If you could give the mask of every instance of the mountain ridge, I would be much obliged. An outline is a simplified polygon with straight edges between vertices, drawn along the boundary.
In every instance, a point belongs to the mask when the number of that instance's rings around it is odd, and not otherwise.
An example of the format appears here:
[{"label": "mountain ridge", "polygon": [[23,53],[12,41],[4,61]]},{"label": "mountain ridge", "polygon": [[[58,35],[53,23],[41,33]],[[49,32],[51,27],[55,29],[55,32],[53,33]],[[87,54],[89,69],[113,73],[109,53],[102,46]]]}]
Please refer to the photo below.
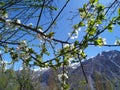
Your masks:
[{"label": "mountain ridge", "polygon": [[[81,66],[76,66],[76,68],[68,67],[67,66],[68,74],[68,78],[69,76],[68,82],[70,86],[70,90],[100,90],[95,88],[97,88],[96,82],[101,83],[99,84],[103,85],[101,84],[106,85],[106,88],[108,88],[107,87],[106,83],[110,82],[111,86],[114,80],[114,83],[118,83],[117,84],[113,84],[113,86],[115,88],[117,89],[111,89],[112,90],[119,90],[119,85],[117,85],[120,82],[116,80],[119,80],[120,78],[119,79],[120,75],[120,51],[114,50],[110,51],[104,51],[98,54],[94,57],[84,61],[85,62],[82,62],[84,69],[85,72],[88,80],[88,84],[84,85],[83,84],[84,88],[85,89],[78,89],[82,87],[82,86],[81,82],[82,83],[85,81],[84,76],[82,72]],[[52,69],[49,69],[47,70],[42,74],[40,82],[43,86],[44,83],[44,87],[47,87],[47,89],[40,89],[43,90],[61,90],[59,89],[60,87],[60,83],[58,79],[57,78],[57,72]],[[102,90],[108,90],[106,89],[101,89]],[[99,79],[100,78],[102,79]],[[115,85],[115,87],[114,86]]]}]

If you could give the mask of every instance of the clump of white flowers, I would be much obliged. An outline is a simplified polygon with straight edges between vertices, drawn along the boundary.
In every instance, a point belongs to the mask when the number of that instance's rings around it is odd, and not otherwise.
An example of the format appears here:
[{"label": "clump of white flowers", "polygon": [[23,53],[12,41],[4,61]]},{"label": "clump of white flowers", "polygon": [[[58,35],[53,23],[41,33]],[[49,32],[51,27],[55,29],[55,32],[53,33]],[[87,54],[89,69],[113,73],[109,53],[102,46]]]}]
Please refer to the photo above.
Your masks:
[{"label": "clump of white flowers", "polygon": [[[30,58],[30,54],[29,49],[31,49],[27,47],[27,44],[25,40],[24,40],[19,44],[21,45],[17,45],[19,46],[15,49],[17,49],[17,54],[18,52],[19,58],[20,58],[24,60],[26,60]],[[21,53],[21,51],[22,51],[22,52]]]},{"label": "clump of white flowers", "polygon": [[75,48],[74,44],[66,44],[65,43],[64,48],[69,48],[71,50]]},{"label": "clump of white flowers", "polygon": [[69,90],[69,88],[65,86],[68,86],[67,81],[68,77],[69,78],[67,73],[61,73],[63,74],[58,74],[58,80],[60,81],[61,85],[61,90]]},{"label": "clump of white flowers", "polygon": [[29,53],[22,53],[21,56],[22,59],[25,60],[29,59],[30,57]]},{"label": "clump of white flowers", "polygon": [[74,57],[70,57],[68,60],[69,64],[70,67],[73,61],[74,60],[76,59]]},{"label": "clump of white flowers", "polygon": [[6,23],[7,26],[10,26],[11,20],[12,19],[6,19],[5,23]]},{"label": "clump of white flowers", "polygon": [[65,48],[69,47],[70,45],[69,44],[65,44],[64,47]]},{"label": "clump of white flowers", "polygon": [[67,79],[68,79],[68,77],[67,73],[62,74],[64,73],[60,74],[58,74],[58,80],[61,82],[65,82],[62,80]]},{"label": "clump of white flowers", "polygon": [[[20,19],[16,19],[15,22],[19,24],[21,24],[21,23]],[[21,26],[17,25],[12,26],[15,28],[19,28]]]},{"label": "clump of white flowers", "polygon": [[[10,28],[11,30],[16,29],[20,27],[19,25],[15,25],[11,24],[12,22],[12,20],[11,19],[7,19],[5,20],[6,28]],[[21,24],[21,21],[19,19],[15,19],[17,20],[13,21],[19,24]]]},{"label": "clump of white flowers", "polygon": [[102,44],[104,45],[108,44],[106,42],[106,39],[104,38],[102,38],[102,42],[103,40]]},{"label": "clump of white flowers", "polygon": [[38,31],[42,32],[44,31],[40,28],[38,28]]},{"label": "clump of white flowers", "polygon": [[[45,39],[47,38],[39,33],[37,34],[37,35],[40,40],[43,41],[41,40]],[[43,32],[44,31],[40,28],[38,28],[38,30],[39,32]]]},{"label": "clump of white flowers", "polygon": [[18,44],[17,50],[21,50],[25,48],[27,44],[25,40],[23,40],[20,44],[19,46]]},{"label": "clump of white flowers", "polygon": [[115,45],[120,45],[120,40],[118,38],[115,42]]},{"label": "clump of white flowers", "polygon": [[71,39],[75,39],[78,38],[79,34],[79,31],[82,29],[80,28],[76,29],[71,33],[68,33],[68,35],[69,35]]}]

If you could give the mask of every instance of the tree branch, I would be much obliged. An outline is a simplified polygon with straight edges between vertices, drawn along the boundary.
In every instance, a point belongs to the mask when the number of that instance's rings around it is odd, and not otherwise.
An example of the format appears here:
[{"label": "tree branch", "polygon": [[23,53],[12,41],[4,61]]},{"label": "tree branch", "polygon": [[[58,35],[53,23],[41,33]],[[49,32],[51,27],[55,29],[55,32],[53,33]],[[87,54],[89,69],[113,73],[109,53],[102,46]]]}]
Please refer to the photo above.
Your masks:
[{"label": "tree branch", "polygon": [[52,22],[49,26],[44,32],[45,33],[48,31],[55,22],[60,15],[67,5],[70,0],[67,0],[67,1],[60,11]]}]

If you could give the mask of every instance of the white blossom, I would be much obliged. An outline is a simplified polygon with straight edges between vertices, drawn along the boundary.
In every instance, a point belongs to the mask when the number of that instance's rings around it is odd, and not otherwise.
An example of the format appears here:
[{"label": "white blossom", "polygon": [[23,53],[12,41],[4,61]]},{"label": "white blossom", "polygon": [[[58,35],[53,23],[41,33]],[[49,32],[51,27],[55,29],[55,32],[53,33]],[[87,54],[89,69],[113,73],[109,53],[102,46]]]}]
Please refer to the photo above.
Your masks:
[{"label": "white blossom", "polygon": [[73,36],[72,34],[71,39],[79,38],[78,37],[79,33],[78,30],[75,30]]},{"label": "white blossom", "polygon": [[71,39],[75,39],[76,38],[72,36]]},{"label": "white blossom", "polygon": [[100,26],[98,25],[100,24],[95,24],[96,27]]},{"label": "white blossom", "polygon": [[114,44],[116,45],[120,45],[120,40],[116,40]]},{"label": "white blossom", "polygon": [[24,60],[26,60],[30,58],[30,57],[29,53],[20,53],[19,57],[23,59]]},{"label": "white blossom", "polygon": [[[17,45],[19,46],[15,49],[20,50],[24,48],[25,48],[25,47],[27,44],[25,40],[24,40],[19,44],[21,45]],[[26,50],[28,49],[27,47]]]},{"label": "white blossom", "polygon": [[38,31],[42,32],[44,31],[40,28],[39,27]]},{"label": "white blossom", "polygon": [[74,30],[72,34],[70,33],[68,33],[68,34],[70,38],[70,39],[74,39],[78,38],[79,34],[79,30],[80,32],[81,30],[80,26],[79,28]]},{"label": "white blossom", "polygon": [[[48,39],[44,36],[40,34],[42,33],[38,33],[37,35],[38,37],[41,41],[41,43],[43,39]],[[43,31],[40,27],[38,30],[39,32],[43,32]]]},{"label": "white blossom", "polygon": [[4,14],[3,18],[8,18],[8,14],[6,14],[8,13]]},{"label": "white blossom", "polygon": [[71,62],[75,59],[72,57],[68,59],[69,65],[70,66],[71,66]]},{"label": "white blossom", "polygon": [[81,28],[79,26],[78,31],[81,31]]},{"label": "white blossom", "polygon": [[77,37],[79,33],[78,30],[75,30],[75,34]]},{"label": "white blossom", "polygon": [[65,44],[64,47],[65,48],[71,46],[69,44]]},{"label": "white blossom", "polygon": [[10,26],[11,20],[10,19],[6,19],[6,25]]},{"label": "white blossom", "polygon": [[79,54],[80,54],[84,51],[82,49],[79,49]]},{"label": "white blossom", "polygon": [[29,23],[28,26],[32,27],[34,25],[31,23]]},{"label": "white blossom", "polygon": [[63,79],[63,78],[68,79],[69,78],[67,74],[67,73],[62,74],[64,73],[60,74],[58,74],[58,79],[60,82],[64,82]]},{"label": "white blossom", "polygon": [[21,42],[26,45],[26,41],[24,40]]},{"label": "white blossom", "polygon": [[75,47],[73,43],[71,44],[70,45],[70,49],[74,49],[74,47]]},{"label": "white blossom", "polygon": [[108,44],[106,43],[106,39],[104,38],[102,38],[103,44],[104,45]]},{"label": "white blossom", "polygon": [[16,21],[16,23],[21,24],[21,22],[18,18]]}]

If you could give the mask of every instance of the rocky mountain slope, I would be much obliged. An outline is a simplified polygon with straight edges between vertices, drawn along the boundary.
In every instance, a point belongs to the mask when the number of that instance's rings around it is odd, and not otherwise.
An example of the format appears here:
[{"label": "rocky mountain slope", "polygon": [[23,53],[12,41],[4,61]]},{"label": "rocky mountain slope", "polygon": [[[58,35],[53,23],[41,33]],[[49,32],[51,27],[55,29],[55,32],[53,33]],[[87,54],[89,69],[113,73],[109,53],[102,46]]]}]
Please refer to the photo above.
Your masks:
[{"label": "rocky mountain slope", "polygon": [[[76,66],[75,67],[77,68],[73,68],[74,66],[66,68],[68,69],[68,74],[69,78],[67,82],[68,82],[70,86],[70,90],[120,90],[120,51],[113,50],[111,51],[105,51],[101,53],[98,54],[98,55],[83,62],[82,61],[84,68],[85,72],[87,76],[88,82],[86,85],[85,80],[83,73],[82,72],[81,66],[79,66],[79,64]],[[57,78],[57,71],[54,71],[53,69],[49,69],[45,71],[44,71],[39,79],[41,88],[40,90],[60,90],[60,83],[58,79]],[[37,76],[39,72],[37,70],[36,74]]]}]

